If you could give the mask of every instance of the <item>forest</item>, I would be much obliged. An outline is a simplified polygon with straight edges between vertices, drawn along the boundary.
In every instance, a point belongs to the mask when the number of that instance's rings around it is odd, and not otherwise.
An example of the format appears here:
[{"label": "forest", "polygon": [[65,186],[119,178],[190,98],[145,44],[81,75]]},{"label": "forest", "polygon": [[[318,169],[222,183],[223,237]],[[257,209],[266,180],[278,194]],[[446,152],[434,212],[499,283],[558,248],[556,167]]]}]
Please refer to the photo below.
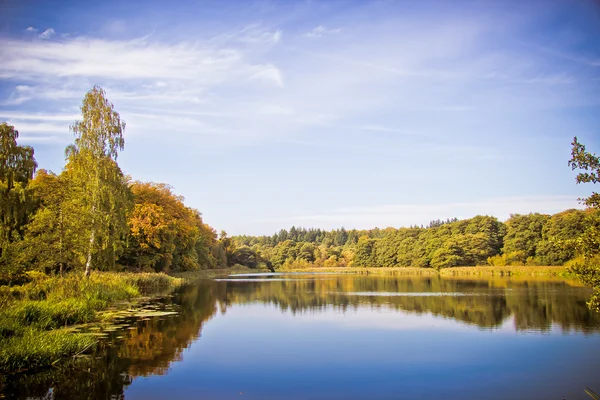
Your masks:
[{"label": "forest", "polygon": [[516,265],[546,266],[572,264],[578,261],[577,241],[590,225],[600,223],[600,212],[594,209],[582,210],[571,209],[552,215],[533,213],[524,215],[514,214],[505,223],[492,216],[478,216],[463,220],[451,219],[444,221],[433,221],[426,227],[420,226],[364,230],[340,230],[326,231],[293,227],[289,230],[283,230],[272,236],[237,236],[233,238],[236,250],[231,253],[235,261],[251,267],[255,265],[254,259],[248,254],[259,254],[258,259],[268,260],[275,269],[286,269],[316,267],[409,267],[442,269],[451,267],[487,265],[499,266]]},{"label": "forest", "polygon": [[[14,283],[23,280],[26,272],[31,270],[60,275],[68,271],[81,271],[88,277],[93,269],[104,271],[155,272],[191,271],[239,265],[274,270],[320,267],[410,267],[439,269],[464,266],[565,265],[586,276],[587,281],[596,286],[595,264],[598,253],[600,218],[598,194],[594,193],[586,200],[586,210],[571,209],[552,215],[533,213],[524,215],[514,214],[505,223],[492,216],[478,216],[463,220],[453,219],[432,221],[426,226],[361,230],[343,228],[331,231],[293,227],[270,236],[229,236],[223,231],[218,235],[214,229],[203,222],[201,212],[187,206],[168,184],[136,181],[122,171],[117,161],[119,153],[124,149],[125,124],[100,87],[96,86],[86,94],[81,106],[81,119],[70,126],[75,140],[65,150],[66,164],[59,174],[38,168],[32,147],[18,145],[18,129],[5,123],[0,124],[0,283]],[[570,166],[579,171],[576,183],[599,182],[599,159],[574,138]]]}]

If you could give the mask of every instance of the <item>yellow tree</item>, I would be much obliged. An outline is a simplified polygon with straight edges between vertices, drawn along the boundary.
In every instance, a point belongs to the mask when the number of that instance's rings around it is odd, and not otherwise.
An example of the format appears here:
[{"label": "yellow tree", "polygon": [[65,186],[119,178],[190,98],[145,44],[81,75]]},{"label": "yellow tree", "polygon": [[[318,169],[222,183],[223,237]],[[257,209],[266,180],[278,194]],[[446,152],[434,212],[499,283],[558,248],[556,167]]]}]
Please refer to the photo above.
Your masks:
[{"label": "yellow tree", "polygon": [[212,229],[203,223],[199,212],[184,205],[183,198],[172,193],[171,187],[165,184],[144,182],[134,182],[131,186],[135,204],[129,216],[128,221],[130,232],[128,241],[129,245],[120,262],[141,269],[152,269],[156,271],[181,270],[195,270],[202,266],[213,268],[216,264],[216,260],[212,253],[212,249],[216,241],[216,234]]}]

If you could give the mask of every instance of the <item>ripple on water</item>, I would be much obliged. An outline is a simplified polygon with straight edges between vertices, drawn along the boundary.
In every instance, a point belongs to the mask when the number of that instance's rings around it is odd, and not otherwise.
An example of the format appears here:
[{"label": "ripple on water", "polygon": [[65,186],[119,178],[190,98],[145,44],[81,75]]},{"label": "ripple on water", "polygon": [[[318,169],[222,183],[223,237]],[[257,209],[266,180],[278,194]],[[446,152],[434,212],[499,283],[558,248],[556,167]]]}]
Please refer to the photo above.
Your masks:
[{"label": "ripple on water", "polygon": [[462,296],[489,296],[489,293],[457,292],[327,292],[333,294],[337,294],[351,296],[359,296],[390,297],[394,296],[413,297],[430,297],[451,296],[455,297]]}]

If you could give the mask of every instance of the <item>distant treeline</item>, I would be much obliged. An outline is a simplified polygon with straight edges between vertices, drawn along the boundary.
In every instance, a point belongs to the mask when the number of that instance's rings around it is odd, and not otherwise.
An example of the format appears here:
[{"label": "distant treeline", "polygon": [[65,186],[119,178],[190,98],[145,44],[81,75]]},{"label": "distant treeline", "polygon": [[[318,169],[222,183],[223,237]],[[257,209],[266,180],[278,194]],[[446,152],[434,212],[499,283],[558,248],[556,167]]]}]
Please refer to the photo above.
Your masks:
[{"label": "distant treeline", "polygon": [[[587,228],[600,223],[600,212],[594,209],[584,210],[571,209],[552,215],[533,213],[524,215],[515,214],[504,223],[491,216],[479,216],[464,220],[453,219],[432,221],[427,227],[394,228],[363,230],[351,230],[341,229],[329,231],[293,227],[289,230],[282,230],[271,236],[236,236],[232,238],[236,249],[231,254],[235,260],[235,254],[245,254],[238,262],[254,268],[263,259],[274,268],[339,267],[398,267],[441,268],[483,265],[563,265],[577,258],[577,240],[583,235]],[[250,254],[256,254],[255,260]]]}]

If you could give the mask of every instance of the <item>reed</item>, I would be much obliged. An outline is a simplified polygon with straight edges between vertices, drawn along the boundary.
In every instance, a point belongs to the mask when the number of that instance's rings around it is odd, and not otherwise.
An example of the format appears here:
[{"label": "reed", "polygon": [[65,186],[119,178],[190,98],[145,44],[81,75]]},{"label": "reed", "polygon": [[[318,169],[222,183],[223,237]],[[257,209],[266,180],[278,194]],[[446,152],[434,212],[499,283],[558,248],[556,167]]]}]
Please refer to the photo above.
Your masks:
[{"label": "reed", "polygon": [[52,277],[37,273],[29,273],[29,283],[12,287],[0,286],[0,371],[4,372],[48,366],[66,357],[81,353],[93,346],[95,339],[87,334],[71,332],[63,328],[73,325],[100,320],[99,312],[115,303],[158,292],[162,289],[181,285],[184,280],[161,274],[145,273],[141,274],[96,272],[86,279],[80,275],[71,274],[64,277]]}]

